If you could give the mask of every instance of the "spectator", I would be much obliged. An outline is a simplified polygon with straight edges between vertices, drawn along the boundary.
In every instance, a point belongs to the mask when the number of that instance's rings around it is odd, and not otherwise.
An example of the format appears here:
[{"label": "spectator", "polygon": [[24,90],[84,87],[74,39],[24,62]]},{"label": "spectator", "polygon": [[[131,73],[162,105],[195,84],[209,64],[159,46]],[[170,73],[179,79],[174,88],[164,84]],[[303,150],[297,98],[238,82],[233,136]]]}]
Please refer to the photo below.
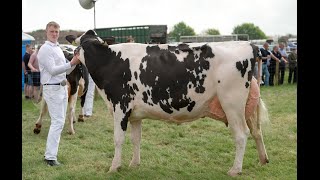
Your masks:
[{"label": "spectator", "polygon": [[43,97],[46,102],[48,107],[48,111],[51,118],[51,122],[46,144],[46,148],[44,157],[45,162],[50,166],[59,166],[60,164],[57,160],[57,156],[61,133],[65,123],[65,119],[66,115],[68,94],[67,90],[66,81],[66,71],[70,70],[74,66],[80,63],[78,58],[79,56],[78,52],[75,52],[74,56],[70,62],[66,62],[64,54],[62,50],[59,46],[58,39],[59,38],[60,26],[56,22],[50,21],[46,26],[46,33],[47,39],[44,43],[39,50],[37,55],[40,73],[41,74],[40,79],[41,83],[43,86]]},{"label": "spectator", "polygon": [[33,88],[33,95],[35,99],[36,102],[39,102],[40,100],[40,95],[39,97],[40,91],[40,74],[38,62],[37,55],[39,50],[41,46],[42,45],[38,45],[37,49],[30,57],[29,64],[28,62],[28,67],[30,68],[32,76]]},{"label": "spectator", "polygon": [[269,45],[266,41],[263,45],[263,48],[260,48],[260,51],[262,55],[262,76],[265,75],[264,82],[264,86],[269,86],[269,77],[270,75],[268,70],[267,61],[270,57],[270,52],[268,51]]},{"label": "spectator", "polygon": [[131,36],[130,35],[127,39],[127,43],[134,43],[135,42],[133,37]]},{"label": "spectator", "polygon": [[30,58],[31,54],[33,53],[32,48],[30,44],[27,44],[26,47],[26,51],[23,57],[23,61],[24,65],[23,64],[24,72],[24,82],[25,86],[24,88],[25,94],[25,98],[27,99],[31,99],[32,97],[32,76],[30,68],[29,69],[28,65]]},{"label": "spectator", "polygon": [[288,62],[288,55],[287,55],[285,47],[283,43],[280,43],[279,46],[279,51],[282,57],[280,60],[281,60],[279,64],[279,83],[280,85],[283,84],[284,80],[285,72],[286,63]]},{"label": "spectator", "polygon": [[288,57],[289,65],[289,73],[288,82],[290,85],[292,78],[292,73],[293,75],[293,83],[296,83],[297,81],[297,52],[296,47],[292,47],[291,49],[292,51]]},{"label": "spectator", "polygon": [[269,69],[270,74],[269,83],[270,81],[270,86],[273,86],[274,84],[274,77],[276,70],[276,62],[278,62],[280,63],[281,59],[282,60],[286,62],[286,60],[284,59],[279,51],[279,47],[278,46],[274,46],[272,51],[271,52],[271,57]]}]

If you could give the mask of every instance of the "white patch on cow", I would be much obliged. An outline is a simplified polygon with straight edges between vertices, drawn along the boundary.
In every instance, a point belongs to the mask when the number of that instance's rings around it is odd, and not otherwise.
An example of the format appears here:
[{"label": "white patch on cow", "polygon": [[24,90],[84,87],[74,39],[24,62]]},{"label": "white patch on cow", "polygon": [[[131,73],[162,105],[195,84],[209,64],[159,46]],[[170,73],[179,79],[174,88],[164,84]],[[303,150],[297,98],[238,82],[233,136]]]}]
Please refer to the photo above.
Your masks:
[{"label": "white patch on cow", "polygon": [[168,49],[168,45],[166,44],[157,44],[159,45],[155,45],[157,46],[161,49],[163,50],[167,50]]},{"label": "white patch on cow", "polygon": [[175,53],[176,56],[178,61],[183,62],[184,61],[184,57],[185,58],[190,54],[187,52],[179,51],[179,54],[177,54]]},{"label": "white patch on cow", "polygon": [[[194,58],[196,63],[198,60],[199,60],[201,51],[194,51],[193,54],[194,52]],[[196,57],[197,57],[197,58],[196,59]]]},{"label": "white patch on cow", "polygon": [[86,67],[84,55],[84,50],[81,48],[79,52],[80,54],[79,59],[83,65],[84,64]]},{"label": "white patch on cow", "polygon": [[147,61],[144,61],[142,64],[142,69],[145,70],[147,65]]},{"label": "white patch on cow", "polygon": [[160,76],[156,76],[155,81],[158,81],[159,77]]},{"label": "white patch on cow", "polygon": [[131,63],[136,61],[140,63],[142,58],[146,56],[147,55],[146,50],[147,44],[131,43],[123,43],[119,44],[109,45],[109,48],[117,54],[121,52],[121,57],[123,60],[130,59]]}]

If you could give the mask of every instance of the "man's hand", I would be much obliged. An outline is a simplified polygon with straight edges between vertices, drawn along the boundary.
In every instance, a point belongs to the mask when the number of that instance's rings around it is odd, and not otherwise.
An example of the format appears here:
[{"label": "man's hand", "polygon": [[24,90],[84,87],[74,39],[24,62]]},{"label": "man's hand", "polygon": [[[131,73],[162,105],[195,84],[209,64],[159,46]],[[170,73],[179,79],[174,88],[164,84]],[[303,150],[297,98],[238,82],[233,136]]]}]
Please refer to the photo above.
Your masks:
[{"label": "man's hand", "polygon": [[81,63],[80,59],[79,61],[80,56],[79,53],[78,53],[74,54],[74,55],[70,63],[72,65],[70,66],[76,65]]}]

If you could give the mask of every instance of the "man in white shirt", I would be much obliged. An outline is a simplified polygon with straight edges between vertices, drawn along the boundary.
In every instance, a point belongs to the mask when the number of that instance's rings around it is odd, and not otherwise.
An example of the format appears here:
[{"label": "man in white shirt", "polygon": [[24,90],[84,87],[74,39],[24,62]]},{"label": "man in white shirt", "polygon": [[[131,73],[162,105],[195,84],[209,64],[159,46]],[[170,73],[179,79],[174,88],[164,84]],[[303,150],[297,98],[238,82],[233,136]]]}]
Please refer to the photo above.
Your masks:
[{"label": "man in white shirt", "polygon": [[75,52],[73,59],[69,62],[67,62],[64,55],[62,50],[59,46],[58,39],[59,38],[60,26],[56,22],[50,21],[46,26],[46,33],[47,39],[39,51],[37,56],[39,65],[40,75],[40,80],[43,87],[43,97],[47,104],[50,117],[51,117],[51,123],[47,139],[45,155],[45,162],[50,166],[59,166],[60,164],[57,160],[57,156],[61,133],[64,126],[66,114],[67,106],[67,101],[68,97],[66,82],[66,71],[71,69],[74,66],[80,63],[79,54]]}]

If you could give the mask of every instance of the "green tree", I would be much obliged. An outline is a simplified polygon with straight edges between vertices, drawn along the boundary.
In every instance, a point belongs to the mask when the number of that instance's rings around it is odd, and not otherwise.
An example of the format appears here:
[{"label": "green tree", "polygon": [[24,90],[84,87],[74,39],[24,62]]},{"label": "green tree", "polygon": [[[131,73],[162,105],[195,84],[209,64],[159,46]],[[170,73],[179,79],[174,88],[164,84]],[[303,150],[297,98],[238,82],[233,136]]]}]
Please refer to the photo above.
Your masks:
[{"label": "green tree", "polygon": [[191,27],[187,25],[182,21],[177,24],[175,24],[172,31],[170,31],[169,35],[170,37],[174,37],[177,42],[181,41],[180,40],[180,36],[190,36],[195,35],[194,29]]},{"label": "green tree", "polygon": [[250,40],[251,39],[266,39],[267,37],[263,31],[257,26],[256,26],[252,23],[244,23],[240,25],[234,27],[232,34],[248,34]]},{"label": "green tree", "polygon": [[220,35],[220,34],[219,30],[218,30],[214,28],[210,28],[206,30],[205,33],[205,34],[210,35]]}]

